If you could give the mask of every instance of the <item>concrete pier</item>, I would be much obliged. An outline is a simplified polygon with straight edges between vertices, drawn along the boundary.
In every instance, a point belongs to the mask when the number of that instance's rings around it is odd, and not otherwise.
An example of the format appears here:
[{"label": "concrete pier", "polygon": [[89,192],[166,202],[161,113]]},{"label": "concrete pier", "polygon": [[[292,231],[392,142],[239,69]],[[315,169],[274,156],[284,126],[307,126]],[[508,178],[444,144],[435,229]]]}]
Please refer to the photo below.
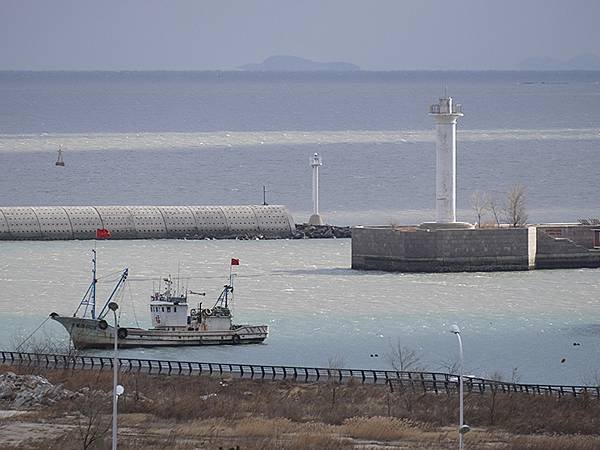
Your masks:
[{"label": "concrete pier", "polygon": [[97,229],[109,229],[112,239],[207,238],[261,237],[270,238],[290,238],[295,230],[294,222],[286,207],[279,205],[252,205],[250,206],[86,206],[0,207],[0,240],[50,240],[95,239]]},{"label": "concrete pier", "polygon": [[398,227],[353,227],[352,232],[352,269],[409,272],[509,271],[554,268],[565,268],[600,267],[600,227],[571,224],[529,226],[525,228],[447,229],[425,230],[416,226]]}]

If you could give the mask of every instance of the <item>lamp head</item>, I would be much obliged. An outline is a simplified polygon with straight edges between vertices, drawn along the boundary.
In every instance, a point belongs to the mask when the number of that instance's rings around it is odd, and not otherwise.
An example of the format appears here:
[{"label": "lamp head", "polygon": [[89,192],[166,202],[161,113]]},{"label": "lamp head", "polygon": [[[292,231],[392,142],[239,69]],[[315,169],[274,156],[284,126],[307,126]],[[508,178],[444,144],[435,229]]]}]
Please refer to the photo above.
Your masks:
[{"label": "lamp head", "polygon": [[115,311],[119,308],[117,303],[115,302],[111,302],[108,304],[108,308],[113,311]]},{"label": "lamp head", "polygon": [[461,331],[457,324],[453,324],[450,331],[455,334],[460,334]]},{"label": "lamp head", "polygon": [[464,424],[460,426],[459,431],[460,434],[464,434],[468,433],[471,429],[469,425]]}]

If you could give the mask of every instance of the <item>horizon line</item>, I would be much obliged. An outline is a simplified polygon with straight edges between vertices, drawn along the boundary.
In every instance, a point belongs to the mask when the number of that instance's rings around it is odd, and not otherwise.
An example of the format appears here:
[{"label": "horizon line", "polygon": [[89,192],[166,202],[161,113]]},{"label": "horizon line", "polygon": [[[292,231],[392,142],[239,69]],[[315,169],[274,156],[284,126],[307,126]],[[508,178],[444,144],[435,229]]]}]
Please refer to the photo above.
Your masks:
[{"label": "horizon line", "polygon": [[345,70],[254,70],[232,69],[0,69],[0,73],[13,73],[17,72],[38,73],[63,73],[67,72],[88,73],[108,72],[113,73],[130,73],[151,72],[155,73],[159,72],[178,73],[200,72],[209,73],[213,72],[265,74],[266,73],[304,73],[308,74],[323,73],[335,74],[344,73],[382,73],[405,72],[509,72],[600,72],[600,69],[528,69],[510,68],[502,69],[498,68],[490,69],[485,69],[480,69],[367,69]]}]

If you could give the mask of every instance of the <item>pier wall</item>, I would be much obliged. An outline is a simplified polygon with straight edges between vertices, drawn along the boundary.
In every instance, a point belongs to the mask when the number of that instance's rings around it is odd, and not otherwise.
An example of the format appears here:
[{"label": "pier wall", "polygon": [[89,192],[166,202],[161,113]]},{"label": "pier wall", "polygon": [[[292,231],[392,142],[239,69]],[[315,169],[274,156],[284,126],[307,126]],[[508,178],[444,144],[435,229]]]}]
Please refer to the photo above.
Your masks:
[{"label": "pier wall", "polygon": [[353,227],[352,232],[352,269],[409,272],[439,272],[527,270],[537,268],[561,268],[600,267],[600,249],[593,247],[593,233],[582,230],[571,230],[567,232],[579,238],[579,243],[567,238],[555,238],[543,231],[544,227],[476,229],[448,229],[426,230],[415,227]]},{"label": "pier wall", "polygon": [[50,240],[95,239],[96,230],[102,228],[110,230],[112,239],[189,238],[224,238],[247,237],[286,238],[291,237],[295,229],[293,220],[286,207],[279,205],[253,205],[249,206],[66,206],[24,207],[0,207],[0,240]]},{"label": "pier wall", "polygon": [[352,269],[412,272],[445,272],[468,271],[527,270],[529,265],[528,250],[528,229],[439,230],[433,231],[417,229],[396,229],[388,227],[357,227],[352,229]]},{"label": "pier wall", "polygon": [[595,235],[600,229],[598,226],[559,225],[546,225],[537,228],[537,244],[536,267],[541,269],[560,268],[600,267],[600,248],[595,248]]}]

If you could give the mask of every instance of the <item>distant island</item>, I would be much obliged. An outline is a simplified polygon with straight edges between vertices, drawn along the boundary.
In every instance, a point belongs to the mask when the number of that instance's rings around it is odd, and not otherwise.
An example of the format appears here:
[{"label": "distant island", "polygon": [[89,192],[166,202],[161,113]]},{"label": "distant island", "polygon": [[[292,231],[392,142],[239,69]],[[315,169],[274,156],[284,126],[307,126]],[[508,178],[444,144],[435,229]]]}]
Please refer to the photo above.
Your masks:
[{"label": "distant island", "polygon": [[307,59],[294,56],[284,55],[272,56],[266,59],[261,63],[257,63],[247,64],[239,67],[240,70],[251,71],[356,71],[361,69],[357,65],[345,62],[318,62]]},{"label": "distant island", "polygon": [[600,56],[593,54],[581,54],[566,60],[562,60],[554,58],[542,57],[532,57],[522,60],[517,66],[518,69],[523,70],[600,70]]}]

